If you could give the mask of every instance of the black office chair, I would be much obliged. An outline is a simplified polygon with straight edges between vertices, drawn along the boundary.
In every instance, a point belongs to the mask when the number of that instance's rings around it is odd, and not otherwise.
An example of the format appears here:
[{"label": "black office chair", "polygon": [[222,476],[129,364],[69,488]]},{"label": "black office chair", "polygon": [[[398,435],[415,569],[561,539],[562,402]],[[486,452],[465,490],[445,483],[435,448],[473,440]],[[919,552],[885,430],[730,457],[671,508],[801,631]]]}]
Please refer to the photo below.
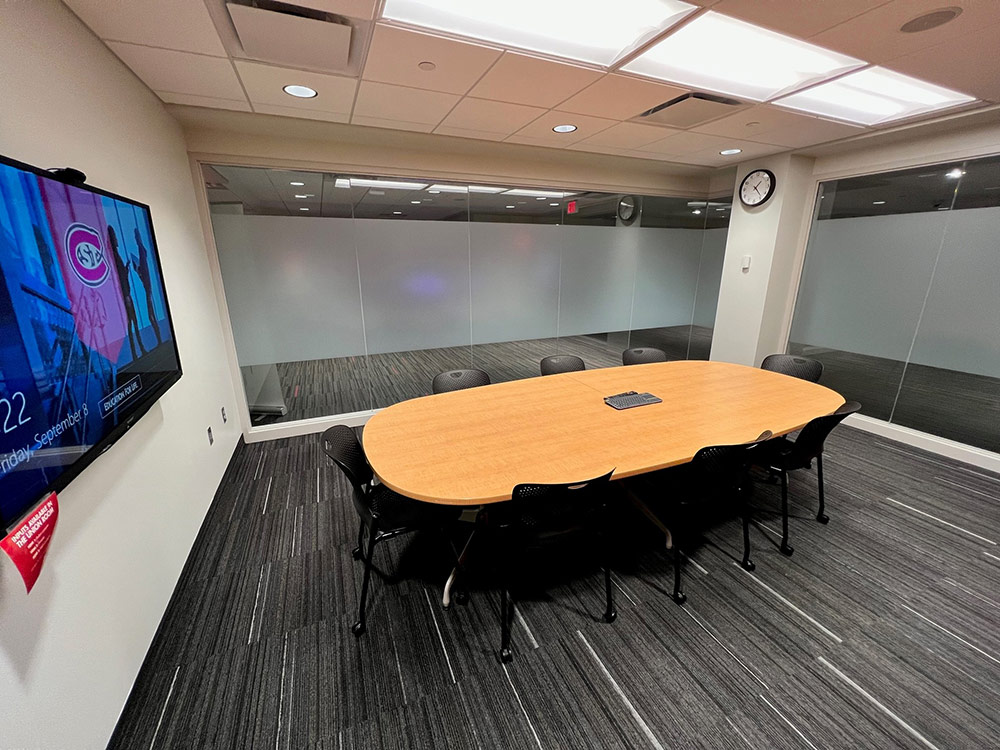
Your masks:
[{"label": "black office chair", "polygon": [[477,369],[463,369],[443,372],[434,377],[432,383],[432,392],[436,394],[487,385],[491,383],[489,375],[484,371]]},{"label": "black office chair", "polygon": [[[462,508],[421,502],[401,495],[382,485],[375,482],[374,475],[353,429],[344,425],[335,425],[322,433],[322,448],[344,473],[353,488],[352,499],[360,520],[357,545],[353,552],[354,559],[363,559],[365,566],[359,608],[359,620],[351,627],[354,634],[360,637],[366,630],[366,601],[369,587],[374,547],[378,543],[401,534],[420,529],[439,529],[459,517]],[[362,551],[366,527],[368,531],[368,545]]]},{"label": "black office chair", "polygon": [[585,363],[581,358],[573,355],[553,355],[543,358],[540,362],[540,370],[542,376],[568,372],[581,371],[585,370]]},{"label": "black office chair", "polygon": [[[771,431],[765,431],[754,441],[742,444],[708,446],[700,449],[690,462],[659,472],[648,481],[656,484],[656,490],[667,494],[669,504],[679,511],[692,508],[696,503],[701,504],[738,499],[742,516],[744,549],[741,566],[750,572],[756,568],[750,557],[749,527],[751,518],[750,496],[752,492],[752,483],[749,477],[749,469],[760,446],[772,436]],[[676,603],[683,604],[687,597],[681,590],[681,549],[683,536],[680,532],[683,522],[672,525],[671,544],[674,554],[674,589],[672,597]]]},{"label": "black office chair", "polygon": [[822,374],[824,367],[820,361],[789,354],[771,354],[764,358],[761,364],[761,369],[780,373],[812,382],[818,382]]},{"label": "black office chair", "polygon": [[[519,484],[513,489],[511,501],[488,507],[481,516],[487,519],[487,526],[500,535],[506,554],[502,563],[501,624],[500,662],[512,661],[510,622],[513,614],[509,591],[510,568],[515,556],[560,540],[586,533],[602,535],[608,527],[608,504],[613,470],[602,476],[585,481],[563,484]],[[606,607],[603,618],[609,624],[618,617],[614,605],[609,563],[610,549],[605,540],[600,547],[605,578]]]},{"label": "black office chair", "polygon": [[819,504],[816,520],[825,525],[829,520],[825,513],[824,485],[822,467],[822,457],[825,441],[834,428],[848,416],[859,411],[862,406],[856,402],[847,402],[831,414],[811,420],[800,432],[797,438],[793,441],[783,437],[771,440],[764,444],[754,457],[754,462],[759,465],[766,466],[773,472],[780,474],[782,493],[782,540],[780,549],[783,554],[791,556],[793,548],[788,545],[788,488],[787,475],[789,471],[811,468],[813,458],[816,464]]},{"label": "black office chair", "polygon": [[634,348],[623,351],[622,356],[623,365],[630,365],[659,362],[666,362],[667,358],[666,353],[660,349],[649,347],[643,348]]}]

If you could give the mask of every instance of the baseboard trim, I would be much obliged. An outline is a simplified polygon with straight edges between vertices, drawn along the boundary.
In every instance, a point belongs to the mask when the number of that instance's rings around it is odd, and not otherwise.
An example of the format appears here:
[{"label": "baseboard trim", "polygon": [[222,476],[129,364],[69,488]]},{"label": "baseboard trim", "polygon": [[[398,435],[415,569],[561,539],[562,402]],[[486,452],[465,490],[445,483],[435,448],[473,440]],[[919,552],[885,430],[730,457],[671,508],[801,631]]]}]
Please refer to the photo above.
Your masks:
[{"label": "baseboard trim", "polygon": [[244,436],[246,443],[253,443],[319,433],[334,425],[362,426],[381,409],[372,410],[300,420],[288,423],[280,423],[253,427]]},{"label": "baseboard trim", "polygon": [[905,444],[925,450],[1000,474],[1000,454],[995,453],[906,427],[858,414],[847,417],[844,424],[892,439]]}]

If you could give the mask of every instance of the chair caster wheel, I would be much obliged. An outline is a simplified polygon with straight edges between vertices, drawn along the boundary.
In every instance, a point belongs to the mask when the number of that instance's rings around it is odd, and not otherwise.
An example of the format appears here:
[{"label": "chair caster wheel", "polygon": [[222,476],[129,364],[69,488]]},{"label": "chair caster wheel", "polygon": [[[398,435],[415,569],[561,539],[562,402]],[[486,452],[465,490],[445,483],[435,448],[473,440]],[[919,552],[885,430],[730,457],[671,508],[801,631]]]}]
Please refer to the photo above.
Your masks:
[{"label": "chair caster wheel", "polygon": [[672,596],[673,601],[679,605],[685,604],[687,597],[683,592],[675,592]]},{"label": "chair caster wheel", "polygon": [[782,554],[789,557],[793,554],[794,550],[791,546],[786,544],[782,544],[779,549]]},{"label": "chair caster wheel", "polygon": [[358,638],[366,632],[366,626],[364,622],[359,621],[354,624],[351,629],[353,634]]},{"label": "chair caster wheel", "polygon": [[829,518],[827,515],[823,514],[818,514],[816,518],[817,521],[822,524],[826,524],[829,522]]},{"label": "chair caster wheel", "polygon": [[510,648],[501,649],[500,656],[500,661],[503,663],[508,663],[512,661],[513,657],[512,652]]},{"label": "chair caster wheel", "polygon": [[354,560],[361,560],[363,557],[362,552],[360,547],[355,547],[352,551],[352,556]]},{"label": "chair caster wheel", "polygon": [[469,600],[469,596],[468,592],[464,591],[458,591],[454,597],[454,601],[461,605],[466,605]]},{"label": "chair caster wheel", "polygon": [[745,570],[751,572],[755,570],[755,563],[749,560],[745,560],[740,564]]},{"label": "chair caster wheel", "polygon": [[604,614],[603,618],[606,623],[613,623],[617,618],[618,614],[615,609],[611,609]]}]

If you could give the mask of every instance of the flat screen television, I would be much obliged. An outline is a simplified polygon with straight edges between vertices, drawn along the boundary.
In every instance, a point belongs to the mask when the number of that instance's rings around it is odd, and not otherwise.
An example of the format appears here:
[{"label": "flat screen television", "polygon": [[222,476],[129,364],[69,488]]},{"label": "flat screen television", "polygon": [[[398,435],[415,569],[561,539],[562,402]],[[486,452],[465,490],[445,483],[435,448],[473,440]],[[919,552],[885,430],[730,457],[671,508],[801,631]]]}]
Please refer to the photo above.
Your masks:
[{"label": "flat screen television", "polygon": [[10,528],[50,492],[59,491],[126,432],[182,374],[148,206],[50,173],[0,156],[0,527]]}]

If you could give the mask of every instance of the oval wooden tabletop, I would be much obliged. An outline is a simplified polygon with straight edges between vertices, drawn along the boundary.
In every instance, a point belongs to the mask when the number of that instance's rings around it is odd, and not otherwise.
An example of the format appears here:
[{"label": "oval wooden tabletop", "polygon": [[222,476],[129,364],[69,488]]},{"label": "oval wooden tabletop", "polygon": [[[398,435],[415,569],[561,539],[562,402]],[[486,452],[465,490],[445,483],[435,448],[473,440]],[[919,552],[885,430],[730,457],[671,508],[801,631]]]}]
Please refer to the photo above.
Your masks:
[{"label": "oval wooden tabletop", "polygon": [[[723,362],[677,361],[574,372],[508,382],[403,401],[375,414],[364,427],[363,440],[366,455],[380,481],[401,494],[421,500],[452,505],[475,505],[508,500],[516,483],[564,483],[595,477],[614,469],[615,479],[687,463],[702,446],[749,442],[768,429],[778,436],[800,428],[813,418],[833,412],[845,402],[839,394],[822,386],[776,373]],[[604,404],[603,397],[631,390],[653,393],[663,402],[620,411]]]}]

